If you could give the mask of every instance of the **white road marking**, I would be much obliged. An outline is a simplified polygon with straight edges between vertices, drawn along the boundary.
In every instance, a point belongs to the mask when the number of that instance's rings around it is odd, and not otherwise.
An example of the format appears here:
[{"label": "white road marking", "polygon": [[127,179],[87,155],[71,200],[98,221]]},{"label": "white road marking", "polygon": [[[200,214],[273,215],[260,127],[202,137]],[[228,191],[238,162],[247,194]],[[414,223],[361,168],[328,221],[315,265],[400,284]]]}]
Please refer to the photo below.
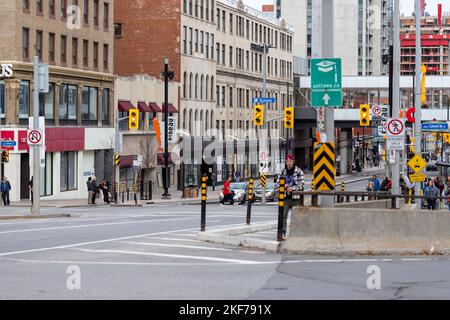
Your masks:
[{"label": "white road marking", "polygon": [[170,244],[154,243],[142,242],[122,241],[122,243],[132,244],[148,246],[159,246],[164,247],[183,248],[204,250],[224,251],[229,252],[237,251],[236,250],[220,248],[216,247],[210,247],[182,245]]},{"label": "white road marking", "polygon": [[154,256],[174,258],[200,260],[226,262],[241,264],[256,264],[259,262],[257,261],[248,260],[232,259],[220,258],[200,256],[189,255],[169,254],[160,253],[140,252],[134,251],[118,250],[102,249],[98,250],[90,249],[85,249],[79,248],[78,250],[83,252],[102,253],[114,253],[134,255]]},{"label": "white road marking", "polygon": [[161,240],[176,241],[193,242],[199,242],[203,243],[203,241],[191,239],[178,238],[174,238],[158,237],[143,237],[143,239],[148,239]]}]

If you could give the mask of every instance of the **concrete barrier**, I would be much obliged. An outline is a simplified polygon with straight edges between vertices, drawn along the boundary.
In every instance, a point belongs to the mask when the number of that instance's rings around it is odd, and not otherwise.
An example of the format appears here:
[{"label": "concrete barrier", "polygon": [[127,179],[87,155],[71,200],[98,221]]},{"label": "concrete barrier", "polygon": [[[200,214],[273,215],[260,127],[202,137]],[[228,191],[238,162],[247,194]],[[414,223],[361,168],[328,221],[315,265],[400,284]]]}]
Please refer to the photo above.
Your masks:
[{"label": "concrete barrier", "polygon": [[295,207],[293,211],[289,236],[281,248],[283,252],[307,254],[424,254],[435,253],[450,254],[450,212],[444,211],[388,210],[372,209],[368,208],[364,210],[348,208],[344,210],[333,208],[323,208]]},{"label": "concrete barrier", "polygon": [[392,203],[391,199],[384,199],[382,200],[377,200],[363,201],[344,203],[335,203],[334,207],[339,208],[362,208],[383,209],[390,209],[392,204]]}]

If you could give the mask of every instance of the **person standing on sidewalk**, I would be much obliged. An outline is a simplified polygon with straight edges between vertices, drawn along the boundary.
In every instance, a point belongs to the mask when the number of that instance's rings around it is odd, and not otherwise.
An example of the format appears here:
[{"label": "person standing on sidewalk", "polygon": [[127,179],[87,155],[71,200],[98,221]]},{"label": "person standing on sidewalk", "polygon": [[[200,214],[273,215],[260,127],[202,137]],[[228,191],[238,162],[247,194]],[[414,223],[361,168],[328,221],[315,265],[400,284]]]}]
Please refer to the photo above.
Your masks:
[{"label": "person standing on sidewalk", "polygon": [[92,179],[93,178],[89,177],[86,183],[87,184],[88,198],[88,204],[92,204],[92,192],[93,194],[92,187],[92,182],[91,184]]},{"label": "person standing on sidewalk", "polygon": [[92,192],[92,204],[95,204],[96,196],[98,192],[99,188],[97,185],[96,178],[94,175],[91,182]]},{"label": "person standing on sidewalk", "polygon": [[9,193],[11,189],[11,185],[6,176],[4,178],[0,185],[1,195],[2,193],[2,199],[5,207],[10,205]]},{"label": "person standing on sidewalk", "polygon": [[285,167],[282,172],[280,176],[285,178],[285,182],[286,192],[283,211],[283,240],[286,236],[287,226],[287,220],[289,212],[292,208],[298,204],[298,197],[294,196],[291,192],[298,191],[304,191],[305,181],[304,173],[299,167],[295,165],[295,158],[292,154],[286,155],[286,160]]},{"label": "person standing on sidewalk", "polygon": [[31,202],[33,205],[33,176],[32,176],[28,184],[29,191],[31,192]]}]

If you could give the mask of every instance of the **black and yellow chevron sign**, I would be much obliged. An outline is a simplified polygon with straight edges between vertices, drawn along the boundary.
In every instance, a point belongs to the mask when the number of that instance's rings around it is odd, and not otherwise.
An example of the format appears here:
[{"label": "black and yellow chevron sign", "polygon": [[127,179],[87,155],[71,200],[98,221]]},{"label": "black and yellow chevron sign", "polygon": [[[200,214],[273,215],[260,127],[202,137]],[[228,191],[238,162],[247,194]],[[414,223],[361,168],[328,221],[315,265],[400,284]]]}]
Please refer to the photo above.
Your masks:
[{"label": "black and yellow chevron sign", "polygon": [[260,174],[260,178],[261,184],[262,187],[266,187],[267,183],[267,178],[265,174]]},{"label": "black and yellow chevron sign", "polygon": [[314,175],[313,184],[317,191],[324,191],[335,190],[335,177],[336,173],[335,166],[335,148],[334,143],[315,143],[314,148]]}]

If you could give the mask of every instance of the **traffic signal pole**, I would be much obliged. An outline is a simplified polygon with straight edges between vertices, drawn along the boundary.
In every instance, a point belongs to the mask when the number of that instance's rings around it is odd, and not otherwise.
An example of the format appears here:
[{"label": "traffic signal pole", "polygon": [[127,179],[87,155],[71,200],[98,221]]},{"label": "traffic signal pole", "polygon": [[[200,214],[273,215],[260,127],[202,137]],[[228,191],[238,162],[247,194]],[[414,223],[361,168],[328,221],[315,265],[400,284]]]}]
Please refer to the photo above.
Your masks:
[{"label": "traffic signal pole", "polygon": [[164,68],[164,96],[165,100],[164,117],[165,121],[164,126],[164,166],[165,170],[164,175],[164,193],[162,196],[163,199],[170,199],[170,195],[168,190],[170,186],[170,178],[168,170],[169,165],[168,162],[169,157],[168,134],[168,92],[169,70],[169,59],[165,57],[164,62],[165,67]]},{"label": "traffic signal pole", "polygon": [[[312,3],[312,58],[332,58],[334,54],[334,40],[333,33],[334,35],[333,25],[334,21],[333,2],[332,0],[314,0]],[[324,130],[327,137],[327,142],[334,143],[335,141],[334,110],[332,107],[325,107],[325,117]],[[326,196],[321,196],[321,207],[333,207],[334,203],[334,197]],[[317,120],[319,124],[319,117]]]},{"label": "traffic signal pole", "polygon": [[[262,98],[266,98],[266,88],[267,66],[267,47],[266,43],[264,43],[263,48],[263,83],[262,94]],[[262,150],[267,151],[268,151],[268,134],[265,117],[263,119],[263,124],[261,128],[262,134]],[[262,188],[262,198],[261,200],[264,205],[266,204],[266,187],[265,184]]]},{"label": "traffic signal pole", "polygon": [[[40,145],[36,145],[31,147],[33,150],[33,184],[32,191],[33,189],[32,202],[32,214],[37,216],[40,212]],[[33,92],[34,96],[33,102],[33,129],[39,129],[39,58],[35,55],[33,69],[34,67],[34,88]]]}]

